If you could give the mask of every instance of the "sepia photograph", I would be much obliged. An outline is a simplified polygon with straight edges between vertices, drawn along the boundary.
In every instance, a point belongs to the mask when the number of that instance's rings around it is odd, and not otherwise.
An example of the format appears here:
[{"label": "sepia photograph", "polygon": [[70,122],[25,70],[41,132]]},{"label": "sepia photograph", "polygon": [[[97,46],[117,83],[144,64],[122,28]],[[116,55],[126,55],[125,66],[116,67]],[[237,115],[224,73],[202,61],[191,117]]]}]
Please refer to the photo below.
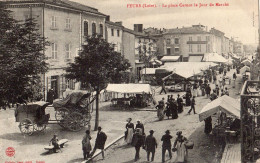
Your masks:
[{"label": "sepia photograph", "polygon": [[0,0],[0,163],[150,163],[260,163],[260,31],[259,0]]}]

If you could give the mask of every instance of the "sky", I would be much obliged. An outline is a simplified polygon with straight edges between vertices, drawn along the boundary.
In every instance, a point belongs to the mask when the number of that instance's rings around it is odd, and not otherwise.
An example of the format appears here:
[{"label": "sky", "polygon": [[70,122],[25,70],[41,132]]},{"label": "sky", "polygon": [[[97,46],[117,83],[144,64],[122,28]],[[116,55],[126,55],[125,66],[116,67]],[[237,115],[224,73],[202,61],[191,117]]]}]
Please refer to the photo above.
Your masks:
[{"label": "sky", "polygon": [[[133,24],[143,24],[144,28],[152,27],[164,29],[165,28],[188,27],[199,23],[205,26],[208,26],[208,29],[215,27],[215,28],[224,32],[226,37],[234,37],[236,41],[241,41],[245,44],[254,44],[258,43],[258,25],[259,27],[258,18],[258,4],[257,0],[71,0],[97,9],[101,12],[107,15],[110,15],[110,20],[114,22],[118,21],[122,21],[124,26],[133,30]],[[127,4],[152,4],[156,5],[156,8],[127,8]],[[181,2],[183,4],[191,4],[193,7],[180,7]],[[216,2],[221,4],[228,3],[230,6],[216,6]],[[168,8],[168,4],[175,4],[179,7],[174,7]],[[199,3],[208,5],[205,7],[199,7]],[[198,8],[194,6],[194,3],[198,4]],[[215,6],[208,6],[211,2]],[[167,7],[161,7],[165,4]]]}]

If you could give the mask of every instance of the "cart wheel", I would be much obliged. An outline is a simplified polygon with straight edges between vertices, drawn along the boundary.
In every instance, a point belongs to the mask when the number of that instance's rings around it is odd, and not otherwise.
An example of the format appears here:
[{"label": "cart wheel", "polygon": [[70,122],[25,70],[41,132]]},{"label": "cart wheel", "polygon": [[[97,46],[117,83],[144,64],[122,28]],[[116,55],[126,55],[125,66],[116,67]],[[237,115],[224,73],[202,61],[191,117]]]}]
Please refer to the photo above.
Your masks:
[{"label": "cart wheel", "polygon": [[34,124],[34,128],[36,131],[40,131],[41,132],[45,130],[46,128],[46,124]]},{"label": "cart wheel", "polygon": [[30,119],[26,118],[27,119],[22,120],[22,122],[20,122],[19,126],[21,133],[29,135],[32,135],[34,131],[34,125],[32,121]]},{"label": "cart wheel", "polygon": [[57,121],[57,122],[61,127],[66,128],[65,121],[65,117],[69,114],[69,110],[67,109],[62,108],[57,110],[56,109],[55,118]]},{"label": "cart wheel", "polygon": [[68,129],[72,131],[80,131],[82,128],[83,130],[83,128],[85,124],[86,123],[84,118],[81,114],[77,112],[74,112],[70,114],[65,117],[65,124]]}]

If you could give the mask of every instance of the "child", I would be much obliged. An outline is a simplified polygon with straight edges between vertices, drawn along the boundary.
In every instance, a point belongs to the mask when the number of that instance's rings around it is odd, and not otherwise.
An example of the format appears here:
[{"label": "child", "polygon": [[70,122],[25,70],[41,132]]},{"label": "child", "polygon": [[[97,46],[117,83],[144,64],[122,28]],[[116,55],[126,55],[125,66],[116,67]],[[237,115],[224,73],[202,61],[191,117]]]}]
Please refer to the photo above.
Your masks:
[{"label": "child", "polygon": [[51,142],[54,147],[53,152],[56,153],[57,153],[56,149],[59,149],[58,140],[59,142],[57,135],[58,134],[54,134],[53,138],[51,139],[49,145]]}]

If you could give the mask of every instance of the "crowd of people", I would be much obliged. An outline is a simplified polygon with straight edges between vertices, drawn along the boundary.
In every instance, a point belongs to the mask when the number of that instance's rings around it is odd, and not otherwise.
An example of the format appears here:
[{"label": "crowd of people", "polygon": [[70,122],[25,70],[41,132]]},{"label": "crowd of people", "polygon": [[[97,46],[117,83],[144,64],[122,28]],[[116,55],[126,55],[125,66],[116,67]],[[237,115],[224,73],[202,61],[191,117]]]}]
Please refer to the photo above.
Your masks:
[{"label": "crowd of people", "polygon": [[[154,161],[155,153],[158,146],[158,142],[154,136],[154,130],[150,130],[148,135],[147,137],[144,131],[144,126],[139,119],[136,124],[134,128],[134,125],[131,118],[130,118],[126,121],[128,121],[126,125],[125,140],[127,144],[127,145],[131,145],[136,148],[135,149],[136,153],[135,154],[135,161],[138,161],[140,158],[140,149],[143,148],[147,153],[147,161]],[[166,151],[168,151],[170,159],[172,158],[172,151],[177,152],[177,156],[176,161],[179,162],[185,162],[187,159],[188,153],[188,149],[192,149],[193,145],[192,141],[188,141],[188,139],[182,135],[182,131],[179,131],[175,134],[177,135],[173,144],[172,146],[172,140],[170,140],[174,137],[171,135],[169,130],[166,130],[164,136],[163,134],[161,138],[162,144],[162,162],[165,162],[165,155]]]}]

